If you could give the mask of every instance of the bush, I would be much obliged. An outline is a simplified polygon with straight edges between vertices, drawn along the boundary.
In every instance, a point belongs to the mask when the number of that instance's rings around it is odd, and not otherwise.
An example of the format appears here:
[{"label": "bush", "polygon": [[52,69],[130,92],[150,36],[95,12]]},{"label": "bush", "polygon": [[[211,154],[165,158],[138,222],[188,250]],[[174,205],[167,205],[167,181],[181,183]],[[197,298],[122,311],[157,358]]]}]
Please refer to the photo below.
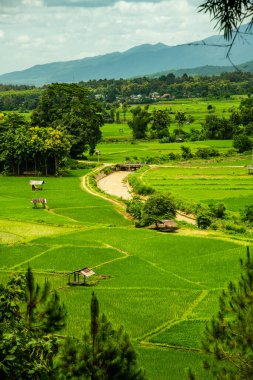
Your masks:
[{"label": "bush", "polygon": [[149,225],[153,223],[157,223],[158,220],[165,219],[170,219],[176,216],[176,205],[174,200],[169,193],[168,195],[157,193],[149,198],[144,205],[142,209],[141,219],[144,225]]},{"label": "bush", "polygon": [[198,212],[197,219],[197,224],[198,228],[203,229],[207,229],[212,223],[212,217],[209,211],[202,210]]},{"label": "bush", "polygon": [[244,151],[249,151],[252,147],[252,142],[248,136],[244,135],[238,135],[234,137],[233,146],[234,148],[238,149],[238,152],[241,153],[246,152]]},{"label": "bush", "polygon": [[246,205],[244,209],[241,214],[242,218],[243,221],[246,222],[250,222],[248,223],[253,224],[253,205]]},{"label": "bush", "polygon": [[140,220],[141,218],[141,212],[143,207],[143,203],[140,198],[141,197],[136,196],[131,200],[126,202],[127,206],[126,211],[136,219]]},{"label": "bush", "polygon": [[213,217],[217,218],[222,219],[225,217],[226,206],[222,203],[218,203],[220,204],[210,204],[209,207],[211,213]]}]

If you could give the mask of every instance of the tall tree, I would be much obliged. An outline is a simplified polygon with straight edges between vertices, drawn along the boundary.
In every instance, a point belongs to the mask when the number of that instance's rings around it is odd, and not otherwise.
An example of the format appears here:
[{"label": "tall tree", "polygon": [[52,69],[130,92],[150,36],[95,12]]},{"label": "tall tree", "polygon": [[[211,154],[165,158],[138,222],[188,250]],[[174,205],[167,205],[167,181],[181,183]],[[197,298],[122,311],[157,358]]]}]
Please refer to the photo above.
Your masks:
[{"label": "tall tree", "polygon": [[142,369],[138,367],[136,354],[127,334],[125,333],[123,328],[114,329],[105,316],[99,317],[99,307],[97,299],[93,292],[91,303],[91,324],[90,335],[86,334],[81,342],[77,340],[69,339],[63,345],[58,365],[59,373],[59,378],[63,379],[102,380],[144,380],[145,378]]},{"label": "tall tree", "polygon": [[37,107],[34,111],[31,119],[32,125],[46,127],[57,127],[60,125],[66,128],[67,132],[73,137],[72,139],[71,156],[76,157],[88,149],[92,155],[95,150],[96,145],[99,141],[101,137],[101,133],[100,128],[103,124],[102,107],[99,102],[91,98],[91,95],[87,89],[76,84],[59,84],[55,83],[47,87],[42,96]]},{"label": "tall tree", "polygon": [[154,137],[160,139],[164,137],[168,137],[169,135],[168,126],[169,128],[170,122],[171,122],[169,113],[167,109],[163,110],[154,110],[153,113],[151,128]]},{"label": "tall tree", "polygon": [[175,202],[171,196],[158,193],[153,194],[155,195],[151,195],[144,205],[141,212],[141,217],[143,225],[149,225],[153,223],[157,224],[159,220],[164,219],[170,219],[175,217],[176,213],[176,209]]},{"label": "tall tree", "polygon": [[52,334],[56,331],[59,331],[65,324],[66,311],[64,305],[60,304],[58,294],[49,292],[50,287],[47,281],[42,289],[36,282],[30,267],[24,275],[18,275],[14,277],[4,286],[0,284],[0,378],[8,380],[18,380],[22,379],[37,380],[50,380],[55,379],[55,373],[53,364],[53,360],[57,354],[59,345],[59,340]]},{"label": "tall tree", "polygon": [[133,119],[128,123],[133,132],[133,137],[136,139],[141,139],[146,137],[147,127],[148,129],[148,124],[150,120],[150,115],[147,108],[142,108],[139,106],[135,107],[131,111],[133,115]]},{"label": "tall tree", "polygon": [[229,379],[233,380],[246,379],[253,379],[253,261],[250,255],[249,249],[247,246],[247,256],[246,260],[241,260],[242,275],[240,279],[237,283],[233,282],[229,283],[227,290],[224,290],[220,298],[220,309],[218,314],[207,327],[204,336],[203,345],[204,351],[212,355],[205,363],[204,367],[212,373],[216,379]]}]

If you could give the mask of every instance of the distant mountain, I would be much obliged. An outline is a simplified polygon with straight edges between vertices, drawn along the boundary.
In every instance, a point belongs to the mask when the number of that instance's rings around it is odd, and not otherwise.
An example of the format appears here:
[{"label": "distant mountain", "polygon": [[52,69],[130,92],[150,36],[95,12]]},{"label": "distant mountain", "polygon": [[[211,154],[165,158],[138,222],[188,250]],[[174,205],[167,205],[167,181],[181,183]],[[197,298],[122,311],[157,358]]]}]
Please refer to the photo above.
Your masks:
[{"label": "distant mountain", "polygon": [[[227,50],[225,46],[228,43],[220,36],[212,36],[202,41],[196,41],[188,44],[173,46],[169,46],[159,43],[155,45],[146,44],[132,48],[122,53],[118,52],[83,59],[64,62],[57,62],[41,65],[37,65],[25,70],[4,74],[0,76],[0,83],[7,84],[18,84],[41,85],[54,82],[72,82],[87,81],[91,79],[131,78],[132,77],[148,75],[153,73],[183,69],[191,69],[203,66],[224,66],[233,68],[226,56]],[[253,60],[253,36],[249,34],[236,39],[230,57],[235,65],[239,65]],[[247,26],[242,26],[243,32]]]},{"label": "distant mountain", "polygon": [[[236,70],[233,66],[218,66],[204,65],[206,66],[202,66],[193,68],[187,68],[175,70],[172,69],[147,75],[152,78],[157,78],[167,74],[171,73],[180,78],[183,74],[187,74],[189,76],[218,76],[223,73],[228,72],[232,72]],[[236,69],[237,69],[243,72],[253,72],[253,60],[236,66]]]}]

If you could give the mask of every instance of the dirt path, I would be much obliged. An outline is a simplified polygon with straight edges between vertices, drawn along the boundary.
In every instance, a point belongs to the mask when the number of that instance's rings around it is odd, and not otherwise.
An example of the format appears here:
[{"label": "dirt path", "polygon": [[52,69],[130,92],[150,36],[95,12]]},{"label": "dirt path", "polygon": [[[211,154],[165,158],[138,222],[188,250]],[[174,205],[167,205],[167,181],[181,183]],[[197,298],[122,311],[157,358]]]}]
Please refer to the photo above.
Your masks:
[{"label": "dirt path", "polygon": [[97,186],[102,190],[107,193],[107,194],[116,196],[121,198],[125,200],[133,198],[132,197],[132,196],[127,185],[123,180],[129,175],[129,172],[125,171],[116,171],[101,179],[97,182]]}]

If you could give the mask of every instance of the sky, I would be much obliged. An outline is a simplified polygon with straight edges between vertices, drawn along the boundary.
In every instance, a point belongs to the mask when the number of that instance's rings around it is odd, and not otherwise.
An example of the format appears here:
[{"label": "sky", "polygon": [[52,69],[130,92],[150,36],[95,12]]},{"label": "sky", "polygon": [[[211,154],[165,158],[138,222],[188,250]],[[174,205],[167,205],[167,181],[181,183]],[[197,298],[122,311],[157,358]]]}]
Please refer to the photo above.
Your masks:
[{"label": "sky", "polygon": [[155,44],[160,42],[170,46],[201,40],[218,32],[214,30],[214,23],[210,22],[209,16],[198,12],[198,7],[204,0],[0,0],[0,75],[9,72],[22,70],[35,65],[58,61],[74,60],[118,51],[122,52],[132,47],[146,43]]}]

